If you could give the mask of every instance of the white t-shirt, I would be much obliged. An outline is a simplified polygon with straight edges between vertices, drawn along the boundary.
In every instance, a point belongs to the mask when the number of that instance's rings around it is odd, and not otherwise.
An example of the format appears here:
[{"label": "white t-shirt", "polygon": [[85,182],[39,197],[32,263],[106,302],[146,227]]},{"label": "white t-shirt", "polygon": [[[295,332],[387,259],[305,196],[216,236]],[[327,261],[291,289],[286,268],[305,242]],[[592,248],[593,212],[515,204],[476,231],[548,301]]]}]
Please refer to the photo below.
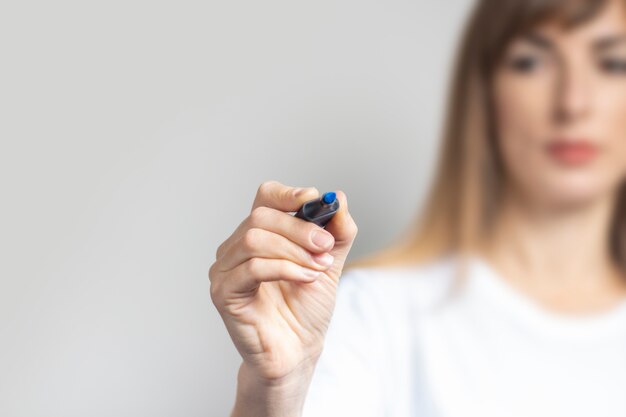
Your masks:
[{"label": "white t-shirt", "polygon": [[303,417],[491,417],[544,416],[555,417],[626,416],[626,301],[606,312],[578,317],[547,310],[509,284],[483,258],[473,257],[470,264],[468,285],[462,291],[461,296],[443,304],[439,303],[453,279],[454,257],[444,256],[433,262],[411,267],[350,269],[340,278],[335,309],[304,405]]}]

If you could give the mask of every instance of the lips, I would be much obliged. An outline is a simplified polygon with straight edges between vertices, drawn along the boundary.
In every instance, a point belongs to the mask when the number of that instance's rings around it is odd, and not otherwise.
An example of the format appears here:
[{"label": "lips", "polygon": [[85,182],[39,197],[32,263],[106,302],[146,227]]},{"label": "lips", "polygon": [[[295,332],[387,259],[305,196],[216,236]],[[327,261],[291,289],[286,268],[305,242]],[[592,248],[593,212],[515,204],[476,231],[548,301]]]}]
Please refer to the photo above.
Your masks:
[{"label": "lips", "polygon": [[598,151],[598,147],[589,141],[583,140],[558,140],[548,143],[547,150],[551,157],[561,163],[569,165],[579,165],[590,162],[596,155]]}]

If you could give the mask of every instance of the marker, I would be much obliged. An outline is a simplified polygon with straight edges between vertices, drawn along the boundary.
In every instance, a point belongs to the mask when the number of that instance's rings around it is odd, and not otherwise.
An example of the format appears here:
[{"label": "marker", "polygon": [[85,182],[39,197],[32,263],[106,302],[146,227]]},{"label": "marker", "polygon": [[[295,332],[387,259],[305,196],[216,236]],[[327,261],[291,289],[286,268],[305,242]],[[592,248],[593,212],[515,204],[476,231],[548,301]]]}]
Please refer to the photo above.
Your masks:
[{"label": "marker", "polygon": [[323,228],[328,223],[338,210],[340,205],[335,192],[326,192],[321,197],[305,202],[300,209],[296,212],[294,216],[316,224]]}]

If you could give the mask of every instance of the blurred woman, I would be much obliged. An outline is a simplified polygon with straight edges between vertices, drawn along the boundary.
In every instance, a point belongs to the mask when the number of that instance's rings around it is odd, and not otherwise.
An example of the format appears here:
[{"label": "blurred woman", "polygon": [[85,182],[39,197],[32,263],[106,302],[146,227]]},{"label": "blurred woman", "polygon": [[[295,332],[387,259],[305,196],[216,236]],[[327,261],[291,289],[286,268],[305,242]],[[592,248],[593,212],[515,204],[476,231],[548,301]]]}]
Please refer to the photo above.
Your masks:
[{"label": "blurred woman", "polygon": [[398,243],[368,257],[344,264],[358,229],[348,210],[346,194],[337,192],[342,208],[324,230],[287,214],[320,193],[312,187],[293,195],[293,188],[271,180],[260,186],[250,215],[220,247],[210,271],[212,297],[243,360],[238,377],[237,399],[231,416],[399,416],[626,416],[626,246],[626,2],[622,0],[482,0],[477,3],[467,23],[456,61],[437,174],[425,207]]}]

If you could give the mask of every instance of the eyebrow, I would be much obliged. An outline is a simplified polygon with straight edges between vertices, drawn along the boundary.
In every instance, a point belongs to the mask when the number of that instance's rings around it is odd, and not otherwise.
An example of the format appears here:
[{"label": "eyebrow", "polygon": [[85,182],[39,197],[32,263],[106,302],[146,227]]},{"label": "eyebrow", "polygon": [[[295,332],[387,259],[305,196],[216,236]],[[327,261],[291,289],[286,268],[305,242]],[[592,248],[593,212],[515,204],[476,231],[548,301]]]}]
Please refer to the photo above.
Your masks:
[{"label": "eyebrow", "polygon": [[[592,49],[598,52],[609,48],[626,41],[626,33],[622,34],[603,36],[593,41]],[[527,41],[540,48],[549,50],[553,49],[553,44],[548,38],[536,32],[529,32],[523,36],[523,40]]]}]

